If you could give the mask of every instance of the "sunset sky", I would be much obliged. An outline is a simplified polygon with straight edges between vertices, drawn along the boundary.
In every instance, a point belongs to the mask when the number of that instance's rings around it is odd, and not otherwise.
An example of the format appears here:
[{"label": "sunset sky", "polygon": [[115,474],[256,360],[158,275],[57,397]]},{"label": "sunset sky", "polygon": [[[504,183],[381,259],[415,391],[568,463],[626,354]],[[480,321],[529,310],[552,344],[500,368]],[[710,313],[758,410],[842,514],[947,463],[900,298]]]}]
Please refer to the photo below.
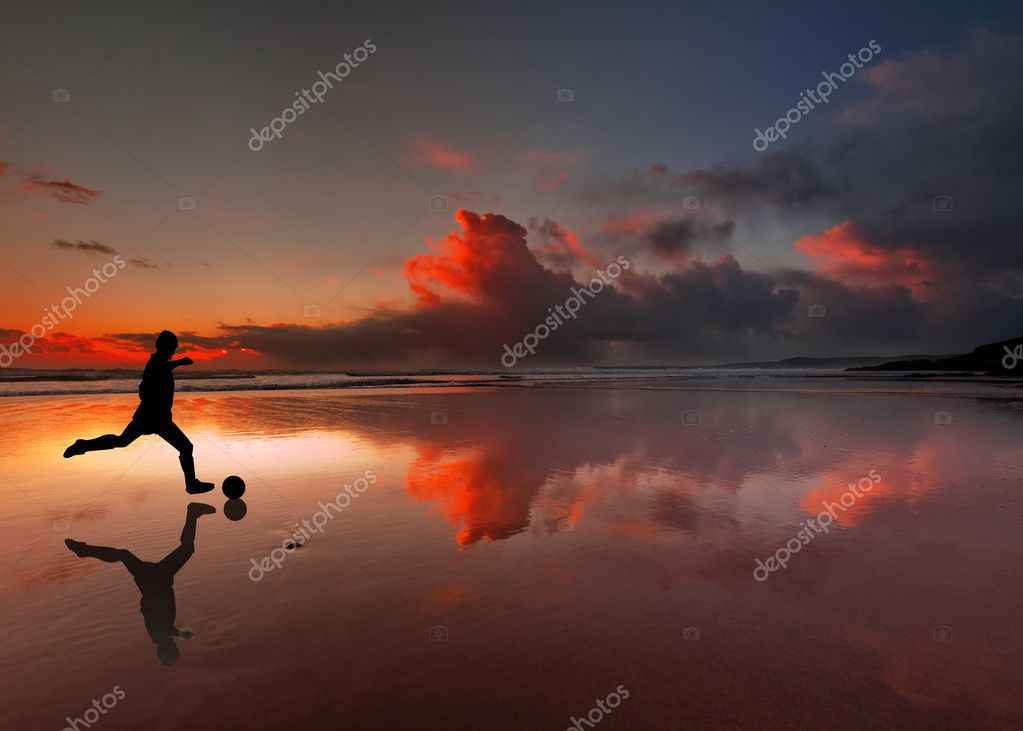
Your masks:
[{"label": "sunset sky", "polygon": [[[1023,11],[1016,2],[793,2],[785,15],[754,0],[740,2],[532,3],[457,2],[249,3],[5,3],[0,52],[0,343],[11,344],[116,255],[126,264],[13,364],[17,367],[138,367],[161,328],[178,332],[185,353],[213,368],[499,367],[503,344],[517,342],[595,273],[624,256],[631,267],[545,342],[521,367],[603,364],[706,363],[813,355],[890,355],[957,352],[1023,332],[1023,252],[1018,211],[1023,190]],[[754,128],[764,130],[871,40],[882,50],[762,153],[753,148]],[[344,58],[369,40],[376,50],[257,152],[248,140]],[[810,305],[824,305],[825,317],[809,317]]]}]

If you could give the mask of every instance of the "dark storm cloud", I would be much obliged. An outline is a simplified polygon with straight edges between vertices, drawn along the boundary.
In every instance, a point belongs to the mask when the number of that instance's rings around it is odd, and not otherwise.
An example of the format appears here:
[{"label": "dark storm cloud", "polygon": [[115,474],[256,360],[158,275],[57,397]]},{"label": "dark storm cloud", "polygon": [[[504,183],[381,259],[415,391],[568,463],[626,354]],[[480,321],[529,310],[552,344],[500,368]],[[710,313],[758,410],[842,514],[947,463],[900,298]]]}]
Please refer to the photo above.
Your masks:
[{"label": "dark storm cloud", "polygon": [[[503,216],[459,211],[456,216],[463,228],[439,242],[438,253],[414,257],[405,264],[406,277],[420,301],[413,307],[401,310],[380,308],[358,321],[317,327],[295,324],[223,324],[218,336],[203,337],[180,332],[183,350],[189,344],[203,348],[247,348],[289,363],[324,366],[349,363],[456,362],[498,369],[504,344],[514,345],[549,316],[553,308],[564,304],[586,281],[542,266],[526,245],[526,229]],[[656,344],[659,350],[681,352],[703,335],[777,334],[791,318],[798,293],[778,287],[769,275],[743,271],[738,262],[727,255],[712,263],[697,261],[664,276],[623,270],[615,285],[585,299],[576,319],[566,319],[525,365],[607,360],[612,343]],[[154,336],[128,333],[109,337],[149,347]]]},{"label": "dark storm cloud", "polygon": [[651,251],[660,257],[667,259],[686,258],[698,244],[722,244],[728,241],[734,232],[735,224],[730,220],[711,222],[702,217],[689,216],[661,220],[649,228],[645,235],[645,239]]},{"label": "dark storm cloud", "polygon": [[694,195],[727,201],[732,208],[772,206],[782,208],[804,207],[821,200],[834,197],[837,192],[833,184],[825,178],[821,164],[808,149],[771,151],[758,156],[751,165],[721,164],[710,168],[674,173],[662,164],[655,164],[645,171],[636,171],[624,179],[610,183],[584,185],[579,192],[583,200],[592,203],[651,203],[683,205],[684,197]]},{"label": "dark storm cloud", "polygon": [[798,292],[782,286],[770,275],[744,270],[732,256],[724,256],[714,262],[693,261],[685,267],[664,275],[637,275],[624,278],[623,287],[636,302],[632,320],[622,323],[623,331],[616,334],[624,338],[626,329],[634,333],[629,339],[640,341],[690,341],[703,334],[731,335],[752,334],[774,335],[791,320],[793,307],[798,300]]},{"label": "dark storm cloud", "polygon": [[[933,258],[953,262],[971,277],[988,276],[1023,267],[1023,246],[1019,246],[1023,229],[1017,212],[1023,189],[1023,53],[1019,50],[1022,39],[977,30],[959,49],[943,54],[930,51],[911,52],[870,69],[862,77],[870,92],[865,99],[839,113],[839,119],[865,134],[844,136],[829,153],[832,178],[843,178],[840,212],[844,217],[857,223],[873,245],[890,249],[908,247]],[[936,197],[949,196],[949,206],[936,207]]]},{"label": "dark storm cloud", "polygon": [[[799,294],[792,290],[777,291],[770,276],[744,272],[734,260],[727,258],[712,264],[698,262],[685,271],[662,277],[642,275],[622,284],[626,291],[604,290],[542,344],[535,357],[522,365],[606,360],[611,342],[661,345],[660,351],[681,354],[705,333],[733,335],[747,333],[776,334],[789,319]],[[268,326],[248,325],[223,325],[223,336],[202,342],[205,347],[225,347],[231,342],[290,362],[326,365],[339,363],[386,362],[434,354],[443,362],[459,362],[497,369],[504,343],[512,345],[548,317],[548,309],[563,303],[582,282],[564,281],[565,287],[524,297],[517,304],[445,302],[410,311],[376,313],[353,323],[316,327],[294,324]]]},{"label": "dark storm cloud", "polygon": [[[616,200],[639,204],[677,203],[688,193],[707,197],[739,223],[767,204],[787,210],[799,226],[802,214],[824,214],[836,224],[849,219],[865,232],[872,245],[893,249],[911,248],[929,256],[951,260],[975,273],[994,275],[1006,268],[1023,268],[1022,228],[1017,212],[1023,191],[1023,39],[976,30],[958,48],[944,53],[927,50],[903,54],[864,71],[856,79],[868,91],[861,100],[843,109],[818,108],[813,114],[831,115],[832,141],[811,146],[799,144],[761,154],[747,164],[727,164],[675,174],[661,164],[612,184],[590,185],[581,192],[586,200],[603,204]],[[936,197],[950,196],[950,210],[936,209]]]},{"label": "dark storm cloud", "polygon": [[914,341],[920,336],[925,316],[925,307],[913,298],[913,294],[907,287],[895,284],[877,287],[855,287],[835,279],[815,274],[795,270],[782,273],[779,278],[799,292],[799,317],[809,317],[809,306],[820,305],[824,306],[824,316],[806,330],[814,335],[849,341],[862,341],[886,344]]},{"label": "dark storm cloud", "polygon": [[695,189],[699,195],[741,201],[747,204],[754,202],[760,205],[767,204],[783,208],[804,206],[835,195],[837,191],[824,179],[819,164],[804,153],[787,150],[762,154],[752,166],[720,165],[708,170],[700,169],[677,176],[671,181],[674,186]]},{"label": "dark storm cloud", "polygon": [[[831,338],[868,339],[882,343],[925,343],[932,347],[962,347],[980,338],[999,339],[1023,330],[1023,228],[1018,212],[1023,183],[1023,39],[977,30],[953,50],[908,52],[863,71],[856,80],[867,92],[849,106],[816,109],[814,115],[828,115],[829,136],[813,145],[799,143],[758,155],[746,164],[726,164],[677,173],[660,164],[613,184],[583,189],[584,200],[601,205],[651,209],[661,218],[647,231],[678,232],[679,248],[685,251],[690,227],[670,224],[684,195],[700,195],[703,205],[747,231],[761,230],[766,211],[774,223],[793,231],[793,242],[810,234],[821,239],[817,255],[800,250],[814,274],[787,272],[777,276],[779,284],[800,289],[800,309],[816,300],[833,302],[823,322],[797,322],[795,333],[826,332]],[[672,250],[666,239],[645,237],[654,252]]]}]

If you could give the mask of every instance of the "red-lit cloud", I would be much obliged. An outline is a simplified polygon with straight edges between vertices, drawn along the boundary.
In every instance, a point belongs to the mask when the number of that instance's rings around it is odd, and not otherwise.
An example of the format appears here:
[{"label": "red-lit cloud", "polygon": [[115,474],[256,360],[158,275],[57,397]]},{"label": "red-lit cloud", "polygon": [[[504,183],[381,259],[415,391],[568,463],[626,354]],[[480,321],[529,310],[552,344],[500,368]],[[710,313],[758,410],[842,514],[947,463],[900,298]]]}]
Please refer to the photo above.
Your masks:
[{"label": "red-lit cloud", "polygon": [[412,290],[418,295],[421,305],[435,305],[441,300],[441,293],[444,289],[463,295],[476,302],[484,302],[496,295],[515,287],[529,285],[530,281],[542,279],[545,272],[527,248],[525,240],[526,229],[503,216],[490,213],[483,216],[461,208],[456,213],[456,219],[463,229],[463,233],[453,231],[438,243],[430,243],[437,253],[418,255],[405,262],[404,271]]},{"label": "red-lit cloud", "polygon": [[[82,336],[62,331],[52,331],[41,338],[22,341],[29,346],[29,352],[20,356],[11,365],[15,367],[62,367],[70,361],[83,365],[99,367],[143,363],[154,349],[155,333],[134,333],[105,335],[97,337]],[[210,361],[232,355],[257,356],[261,354],[243,346],[240,342],[226,338],[208,338],[188,332],[180,332],[178,354],[187,355],[197,361]],[[17,329],[0,329],[0,343],[9,349],[27,333]]]},{"label": "red-lit cloud", "polygon": [[925,257],[910,248],[881,248],[870,243],[863,232],[852,221],[845,221],[819,234],[808,234],[797,239],[793,245],[798,252],[818,260],[820,274],[827,276],[869,284],[900,284],[916,290],[921,287],[933,276],[934,265]]}]

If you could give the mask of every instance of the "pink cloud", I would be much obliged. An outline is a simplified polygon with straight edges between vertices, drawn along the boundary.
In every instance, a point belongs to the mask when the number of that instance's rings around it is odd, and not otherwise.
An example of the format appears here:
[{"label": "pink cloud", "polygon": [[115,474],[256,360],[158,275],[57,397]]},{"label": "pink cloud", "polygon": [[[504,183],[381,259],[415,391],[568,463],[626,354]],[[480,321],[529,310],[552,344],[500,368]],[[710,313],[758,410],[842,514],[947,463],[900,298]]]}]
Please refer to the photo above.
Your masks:
[{"label": "pink cloud", "polygon": [[477,166],[476,156],[469,152],[455,150],[438,140],[425,136],[421,136],[415,139],[413,158],[416,163],[423,166],[446,170],[450,172],[463,172]]},{"label": "pink cloud", "polygon": [[601,232],[623,235],[640,235],[663,216],[652,209],[643,209],[628,214],[610,217],[600,224]]},{"label": "pink cloud", "polygon": [[531,227],[534,227],[543,239],[544,243],[533,248],[536,255],[556,265],[567,266],[574,262],[580,262],[592,268],[598,268],[601,264],[600,258],[580,243],[577,234],[573,231],[562,226],[551,219],[547,218],[535,225],[531,221]]},{"label": "pink cloud", "polygon": [[516,158],[517,162],[529,170],[533,178],[534,187],[541,192],[548,193],[563,187],[570,180],[570,174],[566,168],[575,167],[582,159],[582,154],[575,151],[552,151],[533,149],[520,154]]},{"label": "pink cloud", "polygon": [[516,160],[525,165],[542,169],[571,167],[579,163],[583,157],[581,153],[573,151],[560,152],[539,150],[528,151],[517,156]]},{"label": "pink cloud", "polygon": [[487,194],[481,191],[473,190],[465,193],[461,193],[456,191],[444,193],[448,198],[464,205],[480,204],[487,205],[495,205],[501,203],[502,199],[498,196],[493,194]]},{"label": "pink cloud", "polygon": [[43,169],[39,169],[28,173],[19,171],[23,181],[15,186],[15,190],[34,193],[45,196],[62,203],[67,203],[87,205],[95,198],[102,194],[102,191],[91,189],[73,182],[68,177],[63,180],[45,178]]},{"label": "pink cloud", "polygon": [[570,177],[569,173],[565,171],[561,171],[550,175],[538,178],[535,182],[538,189],[543,192],[550,192],[558,189],[562,187],[569,181]]}]

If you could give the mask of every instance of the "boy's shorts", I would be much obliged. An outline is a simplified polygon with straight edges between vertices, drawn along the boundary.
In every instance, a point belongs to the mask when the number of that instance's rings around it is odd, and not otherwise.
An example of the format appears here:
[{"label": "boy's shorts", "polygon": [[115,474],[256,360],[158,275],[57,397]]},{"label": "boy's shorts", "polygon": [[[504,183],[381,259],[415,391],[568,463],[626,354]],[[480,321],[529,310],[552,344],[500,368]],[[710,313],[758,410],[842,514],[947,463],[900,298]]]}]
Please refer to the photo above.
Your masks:
[{"label": "boy's shorts", "polygon": [[146,418],[137,416],[132,419],[131,425],[138,430],[140,434],[147,435],[157,433],[166,429],[172,426],[173,422],[171,416],[161,419]]}]

